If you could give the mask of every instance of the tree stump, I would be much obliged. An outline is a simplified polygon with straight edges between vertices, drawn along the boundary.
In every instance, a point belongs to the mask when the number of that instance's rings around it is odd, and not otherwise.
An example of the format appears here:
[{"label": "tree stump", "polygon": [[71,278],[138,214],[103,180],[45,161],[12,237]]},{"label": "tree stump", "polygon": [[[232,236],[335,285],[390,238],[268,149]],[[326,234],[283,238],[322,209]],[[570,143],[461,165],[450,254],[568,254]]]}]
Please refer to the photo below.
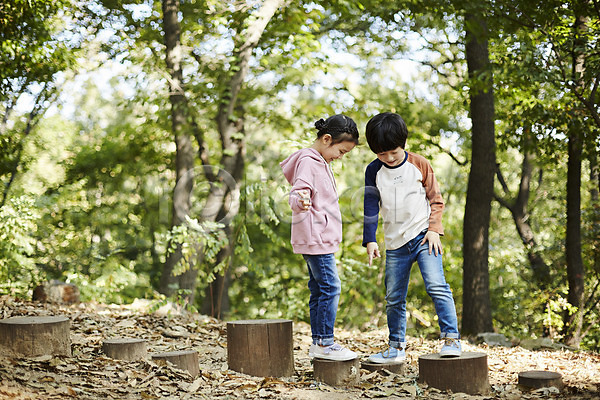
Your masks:
[{"label": "tree stump", "polygon": [[317,381],[326,383],[332,386],[338,386],[349,387],[357,385],[360,380],[360,366],[359,359],[357,358],[345,361],[335,361],[316,358],[313,358],[314,377]]},{"label": "tree stump", "polygon": [[488,376],[487,354],[476,352],[463,352],[461,357],[443,358],[437,353],[420,356],[418,361],[419,365],[419,378],[420,382],[425,383],[432,387],[442,390],[449,390],[453,392],[461,392],[469,394],[484,394],[488,393],[490,388]]},{"label": "tree stump", "polygon": [[131,361],[135,361],[147,358],[146,340],[133,338],[114,338],[112,339],[108,339],[103,342],[102,349],[107,356],[116,359]]},{"label": "tree stump", "polygon": [[67,317],[61,316],[24,316],[20,317],[11,317],[6,319],[0,320],[0,354],[9,357],[35,357],[43,355],[60,355],[71,356],[70,325],[70,321]]},{"label": "tree stump", "polygon": [[365,369],[372,372],[377,371],[381,371],[386,370],[398,374],[402,374],[404,371],[404,362],[390,363],[383,364],[366,361],[361,363],[361,368]]},{"label": "tree stump", "polygon": [[556,387],[559,391],[563,389],[562,375],[560,373],[548,371],[538,371],[535,370],[531,371],[525,371],[518,374],[518,384],[527,388],[535,389],[545,387]]},{"label": "tree stump", "polygon": [[176,367],[182,370],[186,370],[194,377],[200,373],[198,355],[197,351],[189,350],[185,350],[183,351],[177,351],[161,353],[156,353],[151,356],[152,360],[156,361],[157,360],[166,362],[167,361],[172,363]]},{"label": "tree stump", "polygon": [[63,304],[74,304],[80,302],[80,293],[78,288],[76,285],[70,284],[56,280],[52,280],[52,281],[44,283],[34,288],[33,293],[32,300],[35,301]]},{"label": "tree stump", "polygon": [[242,320],[227,323],[227,358],[229,369],[253,376],[272,377],[279,377],[292,376],[294,371],[292,320]]}]

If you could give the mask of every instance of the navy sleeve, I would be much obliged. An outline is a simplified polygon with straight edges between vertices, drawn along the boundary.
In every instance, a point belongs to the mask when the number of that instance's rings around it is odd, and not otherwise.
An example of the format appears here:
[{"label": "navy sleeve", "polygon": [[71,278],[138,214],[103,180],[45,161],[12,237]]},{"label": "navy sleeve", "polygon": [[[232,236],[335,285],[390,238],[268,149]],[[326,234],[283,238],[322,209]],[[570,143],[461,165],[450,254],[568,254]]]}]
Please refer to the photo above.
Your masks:
[{"label": "navy sleeve", "polygon": [[378,224],[380,201],[380,194],[378,189],[376,186],[376,176],[382,164],[379,160],[375,160],[367,166],[365,173],[364,209],[363,238],[362,246],[366,246],[367,243],[376,241],[376,233]]}]

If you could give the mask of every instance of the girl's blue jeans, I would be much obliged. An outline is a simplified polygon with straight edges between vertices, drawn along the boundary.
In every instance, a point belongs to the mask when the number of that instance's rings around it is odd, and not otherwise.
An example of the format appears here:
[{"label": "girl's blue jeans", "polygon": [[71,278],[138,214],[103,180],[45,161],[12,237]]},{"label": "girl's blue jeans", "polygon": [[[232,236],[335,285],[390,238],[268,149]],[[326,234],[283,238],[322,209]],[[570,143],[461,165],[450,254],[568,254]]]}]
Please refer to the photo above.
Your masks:
[{"label": "girl's blue jeans", "polygon": [[386,307],[389,332],[389,345],[398,348],[401,342],[405,342],[406,324],[406,298],[412,264],[416,261],[420,269],[428,295],[432,298],[438,318],[439,325],[442,337],[459,338],[456,310],[450,287],[445,280],[441,254],[429,253],[428,243],[421,244],[427,230],[425,230],[399,249],[386,251],[386,271],[385,275],[386,293]]},{"label": "girl's blue jeans", "polygon": [[334,344],[334,327],[341,290],[341,282],[338,276],[334,254],[325,254],[323,255],[302,255],[308,264],[309,278],[308,285],[310,292],[309,306],[310,312],[310,320],[313,343],[328,346]]}]

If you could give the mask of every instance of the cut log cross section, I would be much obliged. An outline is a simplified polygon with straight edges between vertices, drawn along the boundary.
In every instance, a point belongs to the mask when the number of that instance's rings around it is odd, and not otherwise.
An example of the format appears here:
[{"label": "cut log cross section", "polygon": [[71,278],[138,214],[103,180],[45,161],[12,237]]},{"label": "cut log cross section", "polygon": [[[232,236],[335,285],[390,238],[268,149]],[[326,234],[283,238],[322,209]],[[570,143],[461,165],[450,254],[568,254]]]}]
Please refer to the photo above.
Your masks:
[{"label": "cut log cross section", "polygon": [[11,317],[6,319],[0,320],[0,354],[9,357],[35,357],[43,355],[56,355],[71,356],[70,321],[67,317],[61,316],[22,316],[20,317]]},{"label": "cut log cross section", "polygon": [[292,320],[264,320],[241,320],[227,323],[227,357],[228,365],[231,370],[254,376],[269,377],[285,377],[294,375]]},{"label": "cut log cross section", "polygon": [[182,370],[186,370],[194,377],[198,375],[200,371],[199,366],[199,362],[198,355],[197,351],[191,350],[183,350],[181,351],[177,351],[161,353],[156,353],[151,356],[152,360],[157,361],[171,362],[175,367]]},{"label": "cut log cross section", "polygon": [[488,376],[487,354],[478,352],[463,352],[461,357],[443,358],[437,353],[420,356],[418,361],[419,367],[419,377],[420,381],[430,386],[444,391],[449,390],[453,392],[460,392],[468,394],[485,394],[489,392],[490,388]]},{"label": "cut log cross section", "polygon": [[526,388],[533,389],[547,387],[556,387],[559,391],[563,389],[562,375],[560,373],[549,371],[531,370],[533,371],[525,371],[518,374],[518,384]]},{"label": "cut log cross section", "polygon": [[102,347],[104,354],[111,358],[129,361],[135,361],[147,358],[146,340],[133,338],[112,338],[104,341]]},{"label": "cut log cross section", "polygon": [[336,387],[351,387],[359,384],[360,378],[360,363],[358,358],[345,361],[337,361],[315,358],[313,360],[314,374],[315,380],[326,383],[329,385]]}]

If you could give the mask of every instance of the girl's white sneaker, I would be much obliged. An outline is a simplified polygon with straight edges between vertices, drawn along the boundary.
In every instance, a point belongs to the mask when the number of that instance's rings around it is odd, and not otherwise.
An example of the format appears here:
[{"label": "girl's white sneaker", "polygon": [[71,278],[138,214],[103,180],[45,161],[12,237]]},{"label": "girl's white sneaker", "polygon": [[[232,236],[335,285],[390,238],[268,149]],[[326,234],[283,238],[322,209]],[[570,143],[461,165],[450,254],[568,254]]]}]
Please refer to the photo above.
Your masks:
[{"label": "girl's white sneaker", "polygon": [[329,346],[321,346],[313,344],[309,350],[309,356],[311,357],[330,360],[337,361],[345,361],[354,359],[358,356],[356,353],[336,343]]}]

